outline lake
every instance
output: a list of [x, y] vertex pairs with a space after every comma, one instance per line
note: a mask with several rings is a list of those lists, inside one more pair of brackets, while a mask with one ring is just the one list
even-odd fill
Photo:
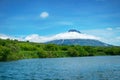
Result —
[[120, 80], [120, 56], [99, 56], [95, 57], [81, 57], [63, 58], [55, 58], [37, 59], [27, 59], [15, 61], [7, 62], [0, 62], [0, 80]]

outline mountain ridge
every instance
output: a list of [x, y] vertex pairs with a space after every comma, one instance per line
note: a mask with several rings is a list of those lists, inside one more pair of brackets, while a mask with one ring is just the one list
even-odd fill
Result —
[[56, 40], [45, 42], [48, 44], [52, 44], [65, 45], [75, 45], [88, 46], [112, 46], [112, 45], [102, 42], [98, 40], [86, 39], [58, 39], [60, 40]]
[[[99, 40], [98, 39], [96, 36], [93, 36], [81, 33], [81, 32], [75, 29], [71, 29], [67, 31], [69, 32], [66, 33], [65, 32], [63, 36], [65, 37], [61, 37], [60, 35], [61, 39], [60, 38], [58, 39], [53, 40], [46, 42], [44, 42], [48, 44], [49, 43], [61, 45], [75, 45], [88, 46], [112, 46], [112, 45], [105, 43]], [[67, 37], [66, 35], [67, 33]]]

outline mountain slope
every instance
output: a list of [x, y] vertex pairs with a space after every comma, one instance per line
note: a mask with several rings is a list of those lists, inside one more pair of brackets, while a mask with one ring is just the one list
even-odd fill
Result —
[[46, 43], [56, 44], [63, 45], [75, 45], [88, 46], [110, 46], [110, 45], [97, 40], [89, 39], [62, 39], [58, 40], [55, 40], [47, 42]]
[[54, 39], [55, 40], [48, 41], [45, 43], [49, 43], [63, 45], [74, 45], [89, 46], [112, 46], [103, 42], [99, 41], [99, 37], [97, 37], [92, 35], [84, 34], [79, 31], [74, 29], [70, 29], [68, 32], [60, 34], [57, 34]]

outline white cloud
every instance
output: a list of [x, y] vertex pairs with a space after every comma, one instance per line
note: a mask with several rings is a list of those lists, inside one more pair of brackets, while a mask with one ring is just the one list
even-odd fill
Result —
[[49, 15], [49, 13], [47, 12], [42, 12], [40, 15], [41, 18], [47, 18]]
[[91, 35], [84, 34], [80, 34], [76, 32], [64, 32], [66, 33], [62, 33], [51, 36], [47, 37], [40, 36], [37, 34], [33, 34], [26, 37], [25, 40], [28, 40], [32, 42], [42, 42], [40, 43], [49, 41], [53, 40], [66, 39], [93, 39], [97, 40], [101, 38]]
[[106, 29], [110, 31], [112, 30], [113, 30], [113, 29], [109, 27], [109, 28]]
[[25, 40], [28, 40], [32, 42], [42, 42], [40, 43], [45, 42], [46, 42], [47, 39], [44, 37], [40, 36], [37, 34], [32, 34], [27, 36], [26, 35]]
[[2, 34], [0, 34], [0, 38], [2, 39], [6, 39], [11, 38], [9, 36]]
[[84, 31], [84, 33], [93, 35], [101, 37], [110, 38], [112, 37], [110, 36], [114, 36], [114, 32], [112, 31], [107, 30], [103, 29], [92, 29], [90, 30], [82, 30], [83, 33]]
[[13, 40], [16, 39], [20, 41], [25, 41], [29, 40], [31, 42], [36, 42], [43, 43], [49, 41], [61, 39], [91, 39], [100, 40], [100, 38], [92, 35], [85, 34], [74, 32], [66, 32], [62, 33], [50, 36], [41, 36], [37, 34], [32, 34], [25, 37], [15, 37], [2, 34], [0, 34], [0, 38], [4, 39], [8, 39], [8, 38]]
[[[119, 33], [118, 36], [114, 34], [117, 34], [115, 31], [115, 33], [112, 31], [107, 30], [103, 29], [99, 30], [83, 30], [80, 32], [85, 32], [80, 34], [76, 32], [68, 32], [60, 33], [55, 35], [49, 36], [41, 36], [37, 34], [33, 34], [26, 36], [22, 37], [18, 36], [17, 37], [5, 35], [4, 34], [0, 34], [0, 38], [5, 39], [9, 39], [7, 38], [12, 39], [16, 39], [20, 41], [25, 41], [29, 40], [31, 42], [37, 42], [41, 43], [53, 40], [64, 39], [90, 39], [99, 40], [106, 43], [114, 45], [119, 45], [120, 47], [120, 38]], [[90, 34], [92, 35], [87, 35]], [[98, 36], [100, 37], [95, 37]], [[85, 33], [87, 34], [84, 34]]]
[[[115, 37], [108, 39], [108, 42], [114, 44], [112, 45], [120, 46], [120, 36], [116, 36], [118, 37]], [[107, 40], [107, 39], [106, 38], [106, 40]]]
[[0, 34], [0, 38], [3, 39], [8, 39], [15, 40], [16, 39], [20, 41], [24, 41], [23, 37], [15, 37], [3, 34]]
[[114, 28], [114, 31], [112, 27], [112, 31], [104, 29], [100, 29], [86, 30], [82, 30], [82, 32], [93, 35], [98, 36], [100, 37], [100, 41], [102, 41], [109, 44], [115, 45], [119, 45], [120, 47], [120, 42], [119, 35], [120, 37], [119, 31], [115, 30]]
[[23, 38], [19, 37], [13, 37], [1, 34], [0, 37], [0, 38], [5, 39], [9, 39], [7, 38], [12, 39], [16, 39], [21, 41], [25, 41], [29, 40], [31, 42], [40, 42], [41, 43], [53, 40], [66, 39], [93, 39], [97, 40], [101, 38], [95, 36], [86, 34], [82, 34], [75, 32], [65, 32], [63, 33], [58, 34], [51, 36], [41, 36], [37, 34], [33, 34], [29, 35], [24, 38], [22, 37]]

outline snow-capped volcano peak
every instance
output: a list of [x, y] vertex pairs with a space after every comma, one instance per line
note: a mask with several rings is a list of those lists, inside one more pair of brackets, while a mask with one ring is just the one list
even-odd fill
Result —
[[49, 37], [49, 40], [44, 43], [48, 43], [56, 44], [71, 45], [75, 45], [90, 46], [108, 46], [110, 45], [100, 41], [99, 42], [100, 38], [92, 35], [84, 34], [77, 30], [72, 30], [74, 29], [70, 30], [67, 32], [62, 33], [54, 35], [54, 36]]
[[54, 39], [58, 39], [56, 40], [61, 39], [93, 39], [98, 40], [100, 38], [92, 35], [84, 34], [83, 34], [79, 32], [74, 31], [70, 31], [68, 32], [57, 34], [54, 36]]
[[95, 36], [81, 33], [77, 31], [75, 31], [69, 30], [68, 32], [60, 33], [55, 35], [49, 36], [40, 36], [37, 34], [30, 35], [25, 38], [25, 40], [28, 40], [32, 42], [46, 42], [54, 40], [57, 40], [64, 39], [62, 40], [67, 39], [90, 39], [99, 40], [100, 38]]
[[109, 45], [103, 42], [99, 41], [100, 39], [101, 38], [92, 35], [84, 34], [77, 30], [72, 30], [74, 29], [70, 30], [67, 32], [62, 33], [54, 35], [54, 36], [49, 37], [49, 39], [46, 43], [58, 44], [69, 45], [75, 45], [90, 46], [109, 46]]
[[75, 29], [71, 29], [67, 32], [72, 32], [81, 33], [81, 32]]

